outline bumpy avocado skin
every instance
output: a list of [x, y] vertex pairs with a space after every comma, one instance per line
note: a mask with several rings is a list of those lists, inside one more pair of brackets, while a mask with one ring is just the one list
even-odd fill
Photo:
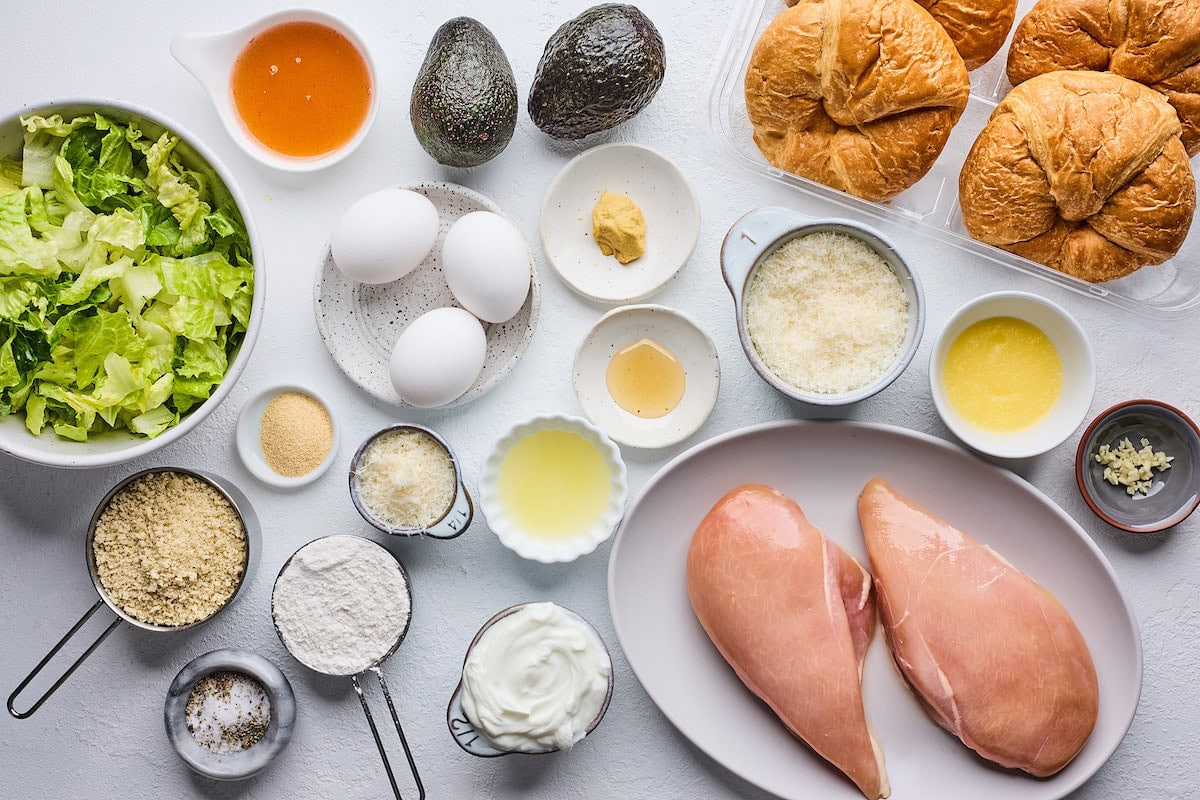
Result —
[[414, 85], [410, 105], [411, 122], [419, 143], [440, 164], [456, 167], [473, 167], [483, 164], [500, 154], [512, 139], [516, 124], [518, 95], [511, 65], [493, 34], [478, 21], [467, 17], [459, 17], [446, 22], [436, 31]]
[[651, 21], [633, 5], [609, 3], [592, 7], [563, 25], [550, 37], [536, 71], [528, 101], [528, 111], [535, 124], [548, 135], [560, 139], [578, 139], [613, 127], [633, 117], [649, 103], [661, 86], [665, 70], [665, 50], [661, 36]]

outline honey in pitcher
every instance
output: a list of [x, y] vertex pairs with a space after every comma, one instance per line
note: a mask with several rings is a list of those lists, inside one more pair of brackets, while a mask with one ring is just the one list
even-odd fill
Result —
[[331, 27], [313, 22], [287, 22], [270, 28], [251, 38], [236, 60], [230, 82], [235, 108], [250, 135], [269, 149], [286, 156], [309, 159], [335, 151], [353, 139], [367, 119], [373, 89], [366, 61], [352, 42]]

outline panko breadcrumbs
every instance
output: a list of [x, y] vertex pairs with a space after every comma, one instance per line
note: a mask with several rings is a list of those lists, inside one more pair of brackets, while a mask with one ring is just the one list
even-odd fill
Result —
[[227, 499], [206, 481], [176, 472], [150, 473], [128, 484], [112, 497], [96, 523], [92, 549], [99, 579], [106, 593], [121, 609], [138, 620], [161, 626], [180, 626], [206, 619], [226, 604], [238, 588], [248, 556], [245, 527]]

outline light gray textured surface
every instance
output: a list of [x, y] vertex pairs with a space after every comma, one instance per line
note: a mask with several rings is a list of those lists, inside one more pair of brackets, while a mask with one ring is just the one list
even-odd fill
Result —
[[[535, 243], [543, 191], [572, 153], [541, 136], [522, 111], [514, 143], [496, 161], [471, 172], [440, 169], [418, 148], [408, 123], [408, 91], [433, 30], [451, 15], [470, 14], [492, 27], [511, 58], [523, 96], [547, 36], [587, 2], [320, 2], [359, 28], [377, 58], [385, 99], [375, 129], [359, 151], [333, 170], [299, 179], [270, 174], [242, 154], [225, 135], [200, 87], [167, 55], [167, 40], [174, 31], [231, 28], [279, 6], [266, 0], [213, 0], [199, 5], [143, 1], [108, 4], [61, 1], [25, 4], [9, 21], [0, 104], [6, 110], [37, 100], [92, 94], [137, 101], [177, 119], [209, 142], [241, 180], [266, 241], [267, 307], [263, 333], [247, 372], [226, 403], [187, 438], [141, 463], [87, 472], [55, 472], [0, 457], [0, 682], [4, 696], [94, 599], [82, 552], [84, 527], [96, 501], [121, 477], [150, 464], [192, 465], [224, 474], [246, 489], [264, 523], [261, 568], [237, 603], [211, 625], [172, 636], [120, 629], [35, 717], [21, 723], [0, 714], [0, 795], [18, 800], [83, 796], [98, 798], [381, 798], [388, 788], [349, 682], [316, 676], [288, 658], [272, 631], [268, 608], [272, 579], [286, 557], [302, 543], [323, 534], [349, 532], [380, 538], [353, 510], [343, 478], [355, 445], [371, 431], [397, 418], [428, 423], [446, 435], [464, 460], [471, 488], [493, 439], [513, 422], [539, 412], [579, 412], [569, 384], [575, 344], [604, 310], [573, 295], [544, 267], [542, 320], [528, 353], [504, 384], [478, 402], [445, 413], [403, 413], [369, 399], [340, 374], [322, 346], [312, 317], [312, 283], [337, 214], [360, 195], [390, 184], [426, 178], [456, 180], [497, 200]], [[569, 566], [528, 565], [500, 545], [480, 521], [459, 540], [389, 542], [410, 569], [416, 599], [410, 636], [386, 669], [431, 797], [727, 798], [756, 795], [690, 748], [647, 700], [615, 644], [604, 588], [608, 545]], [[706, 82], [733, 0], [704, 5], [643, 0], [666, 39], [669, 66], [663, 90], [647, 110], [611, 138], [653, 145], [679, 161], [697, 188], [704, 220], [701, 240], [691, 261], [654, 301], [681, 308], [705, 325], [720, 353], [724, 379], [715, 412], [703, 429], [682, 445], [654, 454], [625, 449], [633, 490], [669, 458], [708, 436], [752, 422], [809, 414], [776, 395], [751, 371], [740, 349], [716, 258], [723, 233], [746, 210], [776, 202], [813, 214], [831, 213], [819, 203], [725, 165], [705, 127]], [[1075, 490], [1071, 463], [1079, 433], [1045, 457], [1014, 466], [1079, 520], [1113, 562], [1143, 628], [1145, 679], [1141, 708], [1122, 747], [1078, 798], [1183, 797], [1200, 784], [1200, 701], [1195, 658], [1200, 650], [1200, 516], [1165, 536], [1136, 539], [1095, 521]], [[445, 709], [466, 645], [480, 623], [509, 603], [550, 599], [582, 612], [613, 646], [618, 687], [606, 721], [570, 756], [477, 760], [462, 754], [445, 729]], [[1196, 317], [1168, 325], [1143, 320], [915, 237], [905, 237], [900, 245], [925, 282], [929, 310], [925, 342], [913, 365], [892, 387], [848, 412], [851, 416], [949, 436], [934, 412], [927, 385], [928, 344], [952, 311], [976, 294], [997, 289], [1037, 290], [1067, 306], [1092, 337], [1101, 371], [1093, 413], [1119, 400], [1149, 395], [1200, 415]], [[252, 781], [226, 786], [193, 777], [175, 756], [162, 731], [162, 702], [177, 669], [199, 653], [227, 645], [257, 651], [277, 663], [292, 681], [300, 707], [295, 738], [279, 762]], [[239, 466], [232, 433], [239, 406], [259, 387], [289, 380], [308, 382], [330, 397], [346, 436], [337, 465], [317, 483], [293, 495], [267, 489]]]

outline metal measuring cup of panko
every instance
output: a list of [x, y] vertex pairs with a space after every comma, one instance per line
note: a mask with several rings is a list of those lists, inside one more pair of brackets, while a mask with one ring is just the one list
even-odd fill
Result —
[[[490, 618], [481, 626], [468, 646], [459, 680], [447, 706], [447, 724], [456, 743], [466, 752], [477, 757], [490, 758], [514, 754], [541, 755], [560, 752], [559, 747], [540, 745], [506, 749], [491, 740], [486, 732], [473, 722], [464, 707], [463, 699], [467, 680], [466, 671], [473, 652], [480, 642], [499, 622], [535, 606], [552, 606], [574, 623], [598, 646], [607, 664], [607, 683], [604, 694], [594, 715], [579, 733], [576, 743], [591, 734], [602, 721], [611, 702], [615, 683], [611, 654], [606, 643], [594, 626], [573, 610], [548, 603], [523, 602], [501, 610]], [[538, 654], [539, 662], [545, 654]], [[556, 680], [551, 683], [557, 686], [560, 682]]]
[[[461, 463], [447, 441], [432, 429], [412, 423], [401, 423], [386, 427], [367, 437], [354, 454], [349, 471], [349, 488], [352, 502], [364, 520], [382, 532], [402, 536], [424, 536], [437, 539], [451, 539], [463, 534], [473, 521], [474, 505], [464, 483]], [[380, 492], [380, 481], [371, 477], [372, 461], [390, 457], [395, 463], [387, 465], [392, 473], [404, 469], [409, 486], [390, 485], [383, 488], [427, 496], [409, 499], [411, 503], [424, 498], [427, 502], [407, 519], [387, 518], [379, 503], [372, 505], [372, 497]], [[444, 497], [440, 502], [429, 502], [429, 495]], [[393, 452], [377, 454], [377, 450], [390, 446]]]
[[[359, 536], [339, 534], [318, 538], [302, 546], [285, 562], [276, 579], [272, 593], [272, 621], [281, 643], [297, 661], [317, 673], [337, 677], [349, 677], [362, 707], [396, 799], [401, 800], [401, 793], [360, 679], [371, 672], [378, 681], [421, 800], [425, 799], [425, 790], [382, 669], [403, 641], [411, 623], [412, 593], [407, 570], [393, 554], [381, 545]], [[352, 624], [368, 618], [370, 625]]]
[[[160, 633], [180, 632], [208, 622], [231, 604], [244, 588], [258, 559], [261, 539], [261, 525], [247, 497], [230, 481], [210, 473], [178, 467], [155, 467], [132, 474], [118, 483], [101, 500], [91, 518], [85, 540], [85, 558], [92, 582], [99, 598], [20, 683], [8, 698], [7, 707], [10, 714], [18, 720], [33, 715], [123, 621], [142, 630]], [[173, 474], [195, 479], [212, 488], [227, 503], [241, 524], [244, 533], [243, 559], [237, 584], [224, 602], [202, 618], [178, 625], [157, 624], [140, 619], [125, 609], [107, 590], [102, 582], [94, 545], [98, 523], [112, 501], [127, 488], [146, 477], [160, 474]], [[107, 627], [34, 703], [24, 710], [18, 710], [16, 706], [20, 695], [102, 606], [106, 606], [117, 616]]]

